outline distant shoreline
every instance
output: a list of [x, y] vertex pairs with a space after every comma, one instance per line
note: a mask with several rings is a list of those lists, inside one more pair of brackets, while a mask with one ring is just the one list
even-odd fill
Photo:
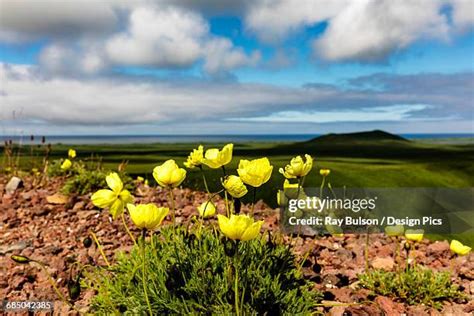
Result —
[[[283, 135], [267, 134], [269, 135], [260, 134], [258, 135], [58, 135], [46, 136], [46, 143], [57, 144], [85, 145], [106, 144], [140, 144], [163, 143], [171, 144], [176, 143], [210, 143], [231, 142], [238, 143], [261, 142], [269, 143], [306, 141], [324, 134], [295, 134]], [[409, 134], [397, 134], [410, 140], [425, 141], [433, 140], [434, 142], [451, 143], [457, 143], [474, 142], [474, 134], [464, 133], [434, 133], [432, 134], [413, 133]], [[16, 143], [31, 144], [37, 144], [41, 143], [42, 136], [35, 136], [32, 142], [29, 135], [16, 135], [14, 136], [0, 136], [0, 140], [2, 144], [7, 140], [11, 140]]]

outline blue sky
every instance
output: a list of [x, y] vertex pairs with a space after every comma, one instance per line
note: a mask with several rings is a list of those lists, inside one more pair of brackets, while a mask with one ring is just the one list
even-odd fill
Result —
[[32, 0], [1, 0], [0, 8], [0, 134], [160, 134], [200, 134], [318, 133], [381, 129], [397, 133], [414, 133], [473, 132], [474, 68], [474, 4], [468, 0], [365, 1], [343, 0], [328, 2], [324, 0], [190, 1], [144, 0], [115, 2]]

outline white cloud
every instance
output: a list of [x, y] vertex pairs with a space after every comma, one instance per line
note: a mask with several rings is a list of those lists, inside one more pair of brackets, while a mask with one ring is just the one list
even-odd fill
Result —
[[232, 43], [230, 40], [223, 38], [214, 38], [206, 43], [202, 50], [205, 57], [204, 69], [209, 73], [218, 73], [222, 71], [227, 71], [243, 66], [256, 65], [260, 59], [260, 54], [258, 51], [254, 51], [251, 55], [247, 55], [241, 48], [234, 48]]
[[54, 43], [49, 45], [42, 50], [39, 56], [39, 62], [45, 74], [64, 75], [93, 75], [103, 70], [107, 67], [106, 61], [100, 47], [95, 46], [91, 43], [87, 42], [82, 44], [78, 43], [77, 45], [81, 45], [79, 49], [75, 49], [66, 43]]
[[331, 20], [327, 29], [320, 39], [314, 41], [314, 50], [328, 60], [337, 60], [354, 59], [370, 61], [382, 59], [392, 52], [406, 47], [418, 39], [425, 37], [435, 38], [444, 40], [448, 39], [448, 33], [449, 29], [447, 17], [439, 12], [441, 2], [436, 0], [402, 1], [380, 0], [359, 0], [353, 2]]
[[130, 15], [128, 29], [124, 32], [113, 36], [106, 44], [106, 50], [111, 61], [117, 64], [135, 65], [164, 66], [170, 67], [175, 66], [188, 66], [192, 64], [201, 56], [202, 50], [202, 45], [201, 43], [208, 34], [209, 29], [206, 21], [198, 15], [178, 9], [169, 7], [161, 10], [148, 8], [136, 8]]
[[474, 2], [471, 0], [450, 0], [453, 10], [452, 14], [453, 18], [453, 22], [456, 27], [461, 31], [466, 31], [466, 29], [473, 26], [474, 22]]
[[[259, 39], [276, 45], [301, 29], [323, 22], [328, 22], [327, 27], [323, 33], [317, 37], [312, 39], [312, 45], [315, 55], [330, 61], [348, 60], [369, 61], [377, 61], [385, 58], [395, 51], [405, 48], [417, 40], [429, 38], [445, 41], [449, 41], [455, 32], [465, 32], [474, 23], [474, 3], [470, 0], [415, 0], [405, 1], [383, 0], [340, 0], [336, 1], [322, 0], [262, 0], [256, 2], [248, 8], [245, 17], [246, 27], [256, 34]], [[448, 14], [442, 9], [446, 6], [452, 6], [453, 25], [449, 21]]]
[[292, 33], [305, 26], [315, 24], [316, 22], [323, 21], [337, 15], [340, 10], [349, 2], [345, 0], [278, 0], [264, 0], [257, 1], [249, 9], [245, 18], [246, 24], [249, 29], [257, 34], [260, 39], [269, 42], [276, 42], [282, 40]]
[[260, 58], [260, 54], [257, 50], [247, 54], [242, 48], [236, 47], [228, 38], [210, 35], [209, 25], [206, 20], [196, 13], [173, 7], [139, 7], [132, 10], [125, 30], [110, 35], [104, 39], [93, 38], [89, 37], [74, 41], [57, 41], [45, 47], [41, 53], [39, 60], [44, 69], [53, 74], [94, 74], [115, 65], [119, 65], [160, 68], [172, 68], [189, 67], [202, 60], [204, 64], [203, 68], [207, 73], [214, 74], [230, 71], [239, 67], [256, 65]]

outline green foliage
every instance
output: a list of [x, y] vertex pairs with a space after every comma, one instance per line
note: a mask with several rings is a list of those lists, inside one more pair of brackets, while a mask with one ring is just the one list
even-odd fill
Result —
[[431, 269], [416, 265], [398, 273], [381, 270], [375, 270], [359, 275], [360, 285], [380, 295], [395, 297], [411, 305], [424, 304], [439, 309], [442, 307], [442, 301], [451, 300], [461, 300], [465, 299], [465, 295], [459, 290], [457, 285], [452, 284], [449, 272], [433, 272]]
[[[89, 165], [80, 160], [73, 160], [71, 168], [67, 170], [62, 170], [61, 165], [65, 159], [59, 159], [51, 162], [48, 167], [48, 177], [61, 176], [66, 176], [67, 179], [61, 191], [65, 194], [77, 194], [81, 195], [94, 192], [100, 189], [107, 188], [107, 184], [105, 178], [110, 171], [106, 171], [101, 168], [99, 164], [95, 164]], [[124, 183], [125, 189], [133, 190], [134, 186], [132, 178], [124, 172], [118, 172], [120, 177]]]
[[[235, 283], [235, 268], [238, 268], [239, 282], [240, 312], [245, 315], [256, 314], [281, 315], [309, 315], [318, 297], [317, 292], [313, 291], [309, 282], [304, 280], [302, 274], [295, 265], [295, 257], [287, 246], [260, 238], [247, 242], [236, 243], [219, 237], [216, 232], [208, 228], [204, 228], [199, 237], [179, 227], [174, 235], [172, 228], [167, 227], [153, 237], [151, 243], [147, 243], [145, 248], [146, 260], [146, 277], [145, 284], [154, 315], [171, 314], [190, 314], [227, 315], [235, 313], [234, 289]], [[88, 275], [86, 286], [94, 288], [97, 292], [91, 304], [93, 313], [106, 314], [118, 313], [144, 314], [148, 311], [144, 294], [142, 274], [143, 254], [141, 247], [135, 247], [130, 254], [119, 253], [117, 263], [109, 269], [97, 268]]]
[[79, 172], [68, 179], [65, 183], [61, 191], [66, 194], [77, 194], [81, 195], [96, 191], [99, 189], [106, 188], [107, 186], [105, 179], [107, 174], [105, 172], [98, 170], [94, 170], [92, 171], [84, 169]]

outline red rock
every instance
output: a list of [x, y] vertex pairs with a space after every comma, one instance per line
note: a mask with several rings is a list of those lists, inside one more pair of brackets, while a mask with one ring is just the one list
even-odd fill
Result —
[[394, 259], [390, 257], [385, 257], [387, 258], [376, 258], [372, 261], [371, 262], [371, 266], [375, 268], [376, 269], [381, 269], [389, 271], [393, 269], [394, 263]]
[[384, 313], [386, 315], [399, 315], [404, 312], [403, 311], [403, 305], [401, 304], [397, 304], [391, 299], [383, 296], [380, 296], [376, 297], [375, 302], [381, 309]]
[[343, 306], [333, 306], [329, 311], [328, 315], [333, 316], [342, 316], [344, 315], [345, 307]]
[[450, 249], [449, 247], [449, 243], [446, 241], [436, 241], [433, 243], [428, 245], [427, 248], [427, 254], [430, 255], [438, 255], [449, 254]]

